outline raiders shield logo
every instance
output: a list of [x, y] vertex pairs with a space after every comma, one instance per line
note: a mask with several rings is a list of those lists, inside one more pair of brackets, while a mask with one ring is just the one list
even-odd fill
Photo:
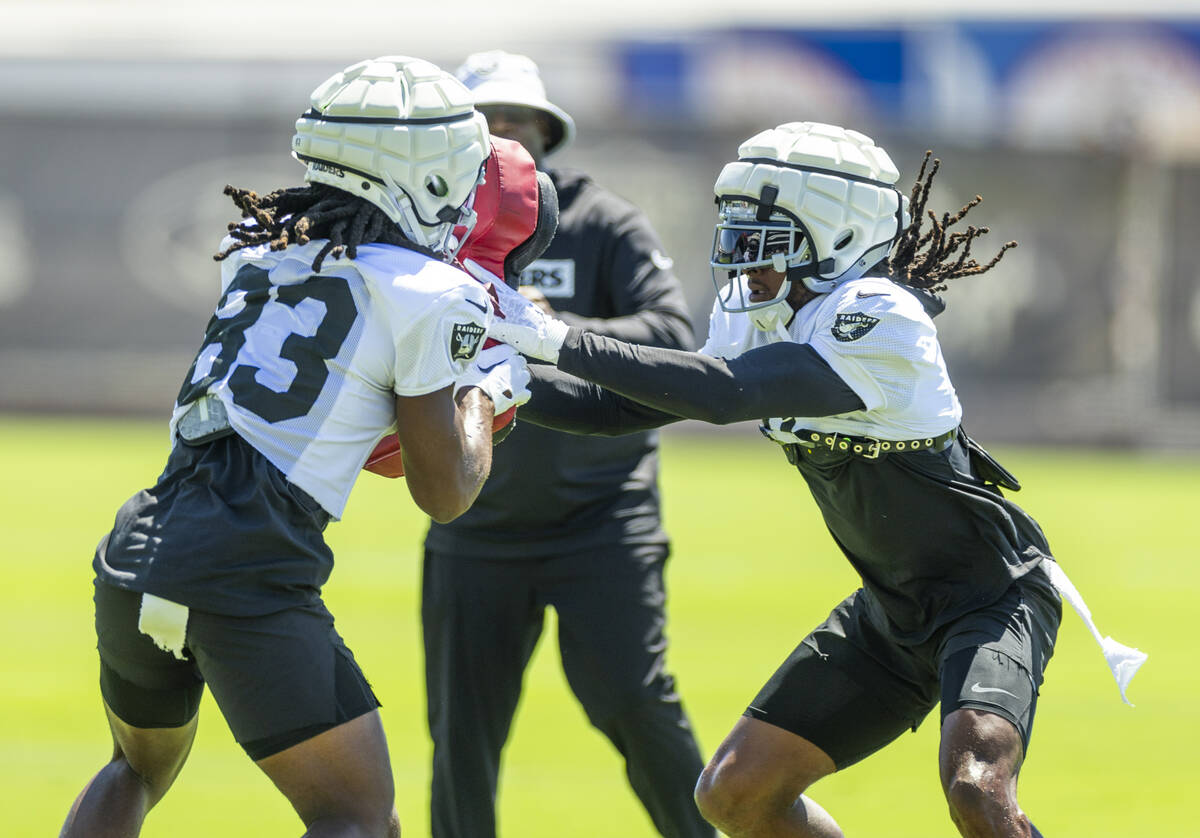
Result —
[[855, 312], [839, 313], [836, 317], [831, 332], [835, 339], [841, 342], [849, 342], [859, 339], [865, 335], [879, 322], [879, 318], [873, 317], [864, 313]]
[[486, 331], [484, 327], [474, 323], [456, 323], [453, 328], [450, 338], [450, 353], [453, 361], [471, 361], [477, 353]]

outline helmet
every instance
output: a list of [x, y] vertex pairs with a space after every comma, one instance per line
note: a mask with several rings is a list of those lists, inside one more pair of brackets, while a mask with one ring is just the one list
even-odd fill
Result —
[[410, 240], [438, 252], [453, 252], [458, 243], [451, 233], [456, 224], [470, 228], [473, 223], [469, 205], [490, 148], [486, 119], [474, 110], [468, 90], [452, 76], [427, 61], [403, 56], [387, 56], [359, 62], [332, 76], [311, 93], [311, 108], [298, 119], [292, 143], [293, 157], [307, 165], [305, 181], [332, 186], [364, 198], [379, 207]]
[[470, 55], [455, 73], [471, 92], [476, 106], [507, 105], [529, 108], [543, 113], [550, 117], [552, 135], [545, 145], [545, 154], [565, 148], [573, 140], [576, 130], [574, 121], [568, 113], [548, 100], [537, 64], [529, 57], [500, 50], [491, 50]]
[[[727, 311], [773, 310], [775, 316], [752, 317], [760, 328], [769, 329], [780, 316], [792, 317], [785, 299], [797, 279], [813, 292], [826, 294], [844, 282], [860, 277], [885, 257], [908, 222], [908, 200], [894, 186], [900, 175], [887, 153], [866, 136], [855, 131], [820, 123], [792, 122], [759, 133], [740, 144], [738, 160], [724, 166], [714, 186], [719, 214], [710, 261], [721, 307]], [[753, 267], [771, 267], [787, 275], [778, 295], [770, 301], [749, 303], [746, 283], [738, 274]]]

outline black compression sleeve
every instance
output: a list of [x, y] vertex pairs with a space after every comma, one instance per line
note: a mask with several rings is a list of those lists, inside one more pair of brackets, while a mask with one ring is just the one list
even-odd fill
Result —
[[519, 409], [520, 420], [544, 427], [576, 434], [615, 436], [653, 429], [677, 421], [678, 417], [638, 403], [545, 364], [531, 364], [529, 368], [531, 399]]
[[862, 400], [809, 345], [783, 342], [757, 348], [729, 361], [691, 352], [633, 345], [570, 328], [558, 359], [559, 369], [667, 414], [718, 424], [773, 417], [834, 415], [864, 409]]

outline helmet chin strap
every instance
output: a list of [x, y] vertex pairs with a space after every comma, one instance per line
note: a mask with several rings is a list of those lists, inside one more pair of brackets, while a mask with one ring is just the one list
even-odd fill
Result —
[[[478, 214], [474, 211], [473, 206], [465, 205], [460, 210], [457, 223], [449, 225], [443, 239], [443, 246], [437, 249], [449, 257], [454, 258], [470, 236], [478, 220]], [[459, 227], [465, 228], [465, 232], [460, 236], [454, 235], [454, 230]], [[471, 199], [468, 203], [473, 203], [474, 192]]]

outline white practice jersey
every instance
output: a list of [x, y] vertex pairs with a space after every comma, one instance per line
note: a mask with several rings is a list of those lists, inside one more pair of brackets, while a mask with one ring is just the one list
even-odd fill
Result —
[[452, 266], [407, 249], [381, 244], [359, 245], [355, 260], [327, 258], [317, 276], [310, 267], [324, 240], [273, 252], [265, 245], [237, 251], [222, 263], [222, 294], [201, 349], [185, 381], [171, 421], [171, 436], [187, 405], [206, 392], [221, 398], [235, 431], [336, 518], [340, 517], [359, 472], [377, 443], [396, 428], [394, 397], [423, 395], [453, 384], [479, 351], [492, 317], [485, 286]]
[[[827, 417], [771, 417], [764, 422], [770, 436], [780, 442], [809, 442], [790, 433], [795, 428], [888, 440], [907, 440], [937, 436], [958, 426], [962, 410], [944, 363], [935, 327], [918, 298], [886, 278], [868, 277], [850, 281], [804, 305], [796, 314], [787, 330], [789, 340], [810, 345], [861, 399], [866, 409]], [[732, 359], [751, 349], [782, 340], [782, 335], [756, 329], [746, 312], [729, 313], [714, 302], [707, 341], [699, 352], [714, 357]]]

